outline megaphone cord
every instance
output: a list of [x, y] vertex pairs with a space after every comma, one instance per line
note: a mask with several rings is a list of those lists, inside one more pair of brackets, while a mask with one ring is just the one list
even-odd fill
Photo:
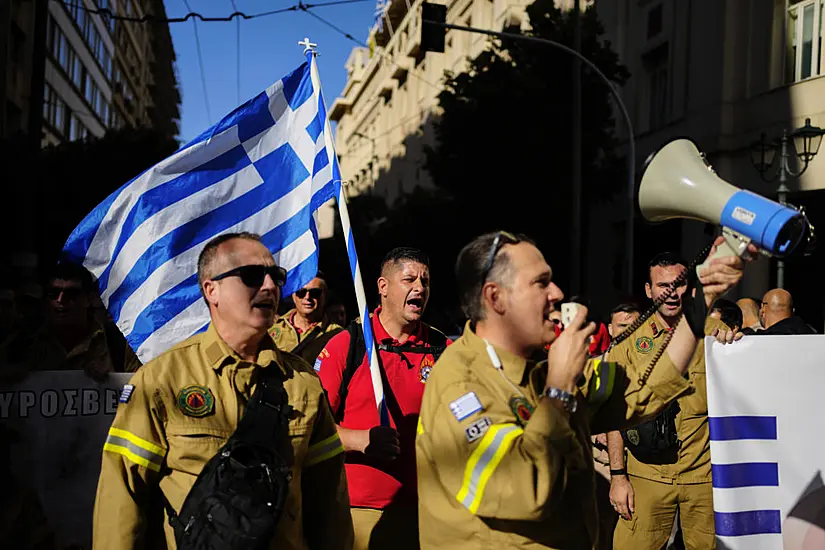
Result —
[[[630, 325], [611, 342], [607, 352], [628, 338], [636, 331], [643, 326], [648, 319], [653, 316], [660, 306], [674, 295], [679, 287], [685, 283], [690, 275], [695, 272], [696, 267], [707, 258], [712, 248], [712, 244], [709, 244], [699, 253], [691, 263], [670, 285], [669, 289], [662, 295], [653, 301], [652, 305], [635, 321]], [[640, 383], [644, 384], [651, 374], [654, 367], [666, 349], [671, 340], [676, 327], [685, 315], [681, 312], [672, 330], [668, 331], [662, 344], [657, 350], [643, 375], [640, 379]]]

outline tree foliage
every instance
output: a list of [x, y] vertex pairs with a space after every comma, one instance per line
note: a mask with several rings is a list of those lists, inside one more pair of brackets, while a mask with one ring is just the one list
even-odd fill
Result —
[[[426, 166], [437, 186], [459, 200], [462, 206], [456, 214], [467, 213], [467, 218], [458, 223], [472, 226], [475, 234], [498, 228], [524, 232], [536, 238], [545, 253], [555, 258], [554, 268], [569, 257], [572, 159], [572, 91], [573, 57], [568, 53], [547, 45], [505, 39], [491, 43], [489, 49], [470, 62], [470, 71], [449, 76], [438, 100], [443, 114], [434, 126], [438, 144], [428, 150]], [[583, 68], [581, 94], [582, 116], [582, 179], [585, 216], [588, 203], [607, 199], [625, 186], [624, 160], [618, 157], [612, 98], [604, 82], [589, 69]], [[619, 88], [630, 76], [604, 37], [604, 29], [592, 7], [581, 16], [581, 52]], [[531, 29], [523, 34], [552, 40], [573, 47], [573, 14], [555, 8], [553, 0], [537, 0], [527, 8]]]

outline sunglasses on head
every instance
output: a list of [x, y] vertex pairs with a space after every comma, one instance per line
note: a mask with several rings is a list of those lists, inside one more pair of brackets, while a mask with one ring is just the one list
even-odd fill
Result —
[[299, 299], [303, 299], [308, 294], [311, 299], [315, 300], [319, 300], [323, 293], [323, 289], [319, 288], [314, 288], [308, 289], [306, 288], [302, 288], [298, 290], [293, 294]]
[[83, 294], [83, 289], [75, 287], [62, 288], [60, 287], [52, 287], [46, 290], [45, 295], [48, 300], [58, 300], [62, 296], [64, 300], [71, 301], [78, 299]]
[[496, 256], [502, 247], [507, 244], [517, 244], [525, 240], [523, 236], [503, 231], [499, 231], [496, 235], [491, 246], [489, 254], [482, 273], [483, 274], [482, 281], [486, 281], [489, 274], [493, 267]]
[[248, 265], [235, 268], [211, 278], [214, 282], [223, 279], [234, 276], [238, 276], [241, 280], [243, 284], [250, 288], [260, 288], [263, 284], [267, 274], [271, 277], [275, 285], [282, 287], [286, 281], [286, 269], [275, 265], [270, 266], [260, 265]]

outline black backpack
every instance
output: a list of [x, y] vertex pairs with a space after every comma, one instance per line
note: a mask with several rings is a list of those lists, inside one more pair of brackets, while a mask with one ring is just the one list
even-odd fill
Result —
[[621, 432], [626, 446], [639, 461], [646, 463], [664, 463], [675, 459], [675, 452], [678, 448], [678, 435], [675, 424], [675, 418], [679, 411], [678, 403], [674, 401], [669, 404], [654, 418], [635, 427]]
[[288, 445], [288, 424], [292, 411], [283, 382], [283, 375], [279, 368], [274, 365], [261, 370], [258, 385], [250, 400], [238, 427], [226, 443], [204, 467], [184, 501], [179, 514], [166, 502], [169, 523], [173, 527], [178, 550], [262, 550], [269, 547], [284, 507], [292, 477], [290, 466], [280, 452], [279, 443]]
[[[350, 323], [346, 329], [351, 337], [344, 371], [339, 389], [339, 403], [336, 418], [339, 422], [343, 417], [349, 384], [353, 376], [364, 360], [366, 353], [366, 348], [360, 319]], [[428, 345], [418, 345], [407, 343], [400, 345], [378, 344], [377, 351], [398, 353], [411, 369], [413, 366], [404, 354], [407, 353], [427, 355], [432, 355], [435, 363], [447, 347], [447, 337], [441, 332], [427, 324], [428, 336]]]

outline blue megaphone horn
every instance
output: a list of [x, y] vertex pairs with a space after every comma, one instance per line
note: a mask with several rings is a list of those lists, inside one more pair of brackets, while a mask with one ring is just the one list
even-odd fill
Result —
[[[734, 255], [743, 256], [749, 243], [756, 245], [763, 254], [783, 258], [790, 254], [806, 237], [809, 247], [814, 243], [814, 231], [803, 210], [781, 204], [749, 191], [740, 189], [719, 178], [696, 145], [692, 140], [680, 138], [671, 141], [649, 156], [643, 169], [638, 197], [641, 213], [649, 222], [659, 222], [675, 218], [688, 218], [720, 226], [726, 243], [718, 248], [713, 258]], [[708, 258], [705, 263], [697, 267], [697, 272], [705, 267], [712, 258]]]

